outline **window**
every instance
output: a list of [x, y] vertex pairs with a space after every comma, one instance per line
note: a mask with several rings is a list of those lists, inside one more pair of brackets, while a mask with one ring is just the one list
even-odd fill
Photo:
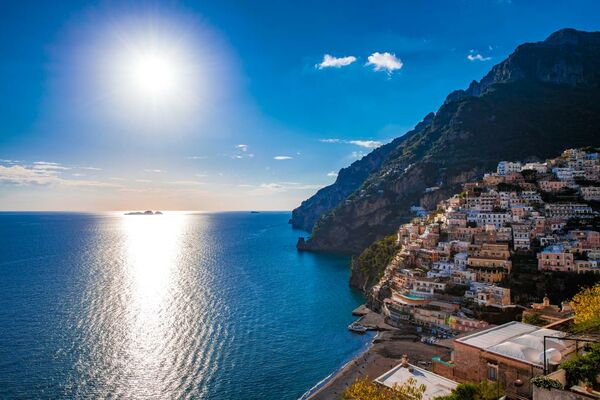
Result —
[[498, 370], [498, 366], [496, 365], [489, 365], [488, 363], [488, 380], [493, 381], [497, 381]]

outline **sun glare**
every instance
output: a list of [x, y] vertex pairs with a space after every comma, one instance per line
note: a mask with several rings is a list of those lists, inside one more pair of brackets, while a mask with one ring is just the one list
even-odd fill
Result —
[[132, 86], [132, 90], [136, 91], [143, 96], [148, 96], [154, 101], [156, 101], [169, 96], [180, 90], [179, 86], [181, 81], [179, 68], [174, 60], [170, 58], [168, 54], [156, 49], [145, 49], [142, 53], [133, 57], [129, 70]]
[[105, 106], [109, 116], [128, 128], [135, 128], [135, 132], [178, 132], [196, 125], [201, 118], [206, 115], [208, 102], [213, 100], [212, 81], [218, 78], [211, 63], [220, 52], [211, 47], [215, 41], [210, 41], [210, 32], [197, 28], [176, 18], [155, 18], [124, 19], [105, 29], [106, 35], [95, 45], [92, 55], [88, 59], [94, 69], [98, 71], [97, 88], [98, 97]]

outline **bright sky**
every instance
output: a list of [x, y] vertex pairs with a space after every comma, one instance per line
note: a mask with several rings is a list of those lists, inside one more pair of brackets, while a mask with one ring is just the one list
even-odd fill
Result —
[[599, 30], [600, 3], [596, 1], [444, 1], [434, 2], [294, 1], [226, 1], [104, 2], [67, 0], [58, 2], [0, 2], [0, 210], [113, 210], [144, 209], [205, 210], [290, 209], [335, 179], [336, 172], [379, 145], [405, 133], [427, 113], [436, 110], [450, 91], [467, 86], [471, 80], [478, 79], [522, 42], [542, 40], [560, 27]]

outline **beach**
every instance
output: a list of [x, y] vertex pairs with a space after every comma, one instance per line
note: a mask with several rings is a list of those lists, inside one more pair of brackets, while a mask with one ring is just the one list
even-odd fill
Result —
[[414, 326], [408, 324], [400, 328], [395, 328], [383, 323], [383, 316], [367, 310], [361, 320], [361, 324], [379, 331], [369, 348], [348, 363], [324, 384], [307, 398], [311, 400], [328, 400], [339, 399], [344, 389], [360, 378], [368, 377], [371, 381], [398, 364], [403, 354], [407, 354], [410, 362], [423, 368], [430, 369], [432, 357], [439, 356], [446, 357], [450, 355], [450, 349], [442, 346], [425, 344], [421, 342]]

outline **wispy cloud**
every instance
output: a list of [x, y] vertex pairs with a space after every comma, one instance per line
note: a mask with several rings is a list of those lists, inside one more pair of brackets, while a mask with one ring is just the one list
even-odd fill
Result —
[[334, 171], [331, 171], [327, 173], [327, 176], [330, 177], [337, 177], [338, 175], [338, 173]]
[[234, 159], [238, 159], [253, 158], [254, 154], [248, 152], [249, 148], [250, 147], [246, 144], [239, 144], [235, 146], [236, 152], [236, 153], [230, 156], [230, 157]]
[[119, 187], [118, 185], [94, 180], [68, 179], [64, 178], [60, 174], [66, 167], [62, 168], [59, 164], [55, 163], [41, 162], [36, 162], [33, 166], [22, 165], [0, 166], [0, 183], [19, 185], [49, 185], [67, 187]]
[[325, 139], [319, 139], [319, 142], [328, 143], [350, 144], [362, 147], [372, 149], [377, 148], [383, 145], [384, 143], [380, 141], [370, 140], [348, 140], [333, 138], [329, 138]]
[[351, 158], [359, 159], [368, 154], [362, 151], [355, 151], [351, 153]]
[[336, 57], [328, 54], [325, 54], [321, 63], [315, 65], [316, 69], [333, 68], [339, 68], [347, 66], [355, 62], [357, 58], [353, 56], [340, 57]]
[[268, 183], [263, 183], [258, 185], [240, 184], [236, 186], [243, 188], [252, 189], [247, 193], [252, 194], [256, 194], [258, 195], [263, 194], [280, 193], [289, 191], [300, 190], [312, 190], [319, 189], [323, 187], [323, 185], [308, 184], [304, 184], [296, 182], [272, 182]]
[[468, 56], [467, 54], [467, 59], [470, 61], [486, 61], [491, 60], [491, 57], [486, 57], [481, 54], [473, 49], [472, 48], [469, 52]]
[[37, 161], [33, 163], [33, 167], [34, 169], [45, 170], [68, 170], [72, 168], [68, 167], [67, 167], [59, 163], [42, 161]]
[[365, 65], [372, 65], [375, 71], [385, 71], [389, 74], [392, 74], [394, 71], [399, 70], [403, 67], [403, 62], [393, 54], [388, 52], [381, 53], [375, 52], [368, 57], [368, 61]]
[[379, 141], [369, 140], [354, 140], [348, 142], [351, 144], [367, 148], [375, 148], [379, 147], [383, 145], [383, 143]]
[[290, 160], [294, 158], [290, 156], [286, 156], [281, 155], [273, 157], [274, 160], [280, 160], [278, 161], [285, 160]]
[[261, 189], [274, 192], [278, 192], [285, 191], [285, 187], [283, 185], [275, 183], [264, 183], [259, 186], [260, 190]]
[[144, 172], [153, 173], [162, 173], [166, 172], [165, 170], [157, 169], [145, 169]]
[[328, 138], [324, 139], [319, 139], [320, 142], [327, 143], [347, 143], [347, 141], [344, 141], [340, 139]]
[[200, 181], [192, 180], [177, 180], [179, 181], [175, 181], [167, 182], [168, 184], [184, 186], [191, 186], [204, 185], [205, 183]]
[[187, 159], [192, 160], [203, 160], [208, 158], [208, 156], [192, 155], [193, 156], [188, 156]]

